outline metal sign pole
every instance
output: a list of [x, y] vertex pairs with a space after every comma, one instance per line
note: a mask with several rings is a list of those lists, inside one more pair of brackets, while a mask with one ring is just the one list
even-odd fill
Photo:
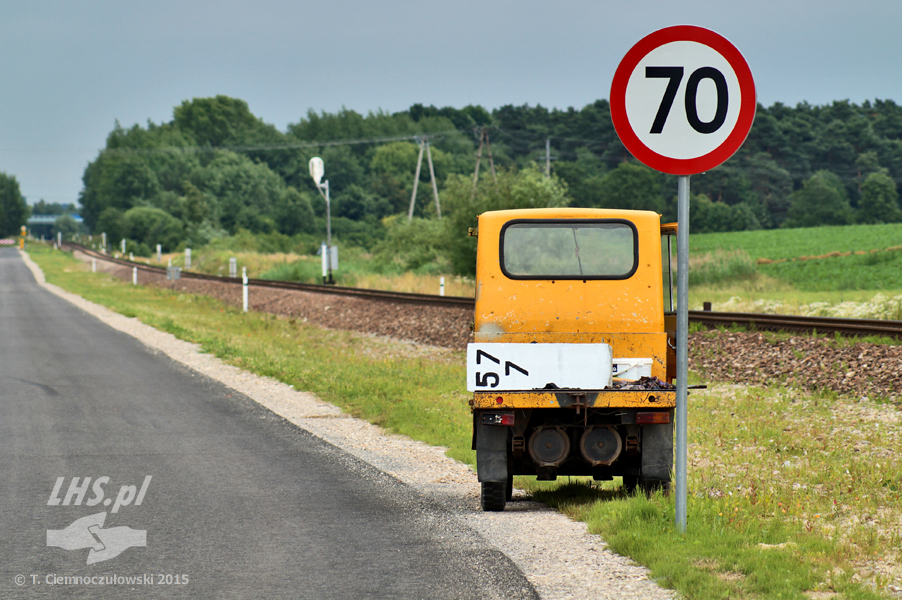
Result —
[[327, 179], [323, 185], [325, 189], [325, 198], [327, 206], [327, 242], [326, 255], [328, 274], [328, 279], [327, 283], [331, 284], [334, 283], [332, 271], [332, 258], [331, 254], [332, 250], [331, 219], [330, 194], [329, 182]]
[[[725, 38], [710, 30], [688, 25], [679, 25], [658, 30], [644, 37], [629, 50], [619, 64], [612, 80], [610, 98], [611, 119], [620, 139], [628, 151], [642, 163], [661, 172], [678, 176], [678, 246], [676, 360], [677, 380], [675, 450], [676, 509], [675, 520], [678, 530], [684, 534], [687, 524], [688, 305], [689, 237], [689, 175], [708, 171], [730, 158], [743, 144], [753, 123], [757, 105], [754, 81], [749, 66], [736, 47]], [[698, 115], [698, 102], [703, 96], [706, 102], [716, 101], [717, 113], [711, 121], [703, 122]], [[676, 94], [685, 94], [678, 104], [685, 104], [685, 111], [672, 111]], [[697, 83], [709, 78], [715, 85], [702, 90]], [[685, 87], [681, 83], [684, 71], [692, 73]], [[670, 78], [663, 96], [660, 78]], [[718, 64], [699, 68], [699, 64]]]
[[688, 257], [689, 243], [689, 198], [690, 176], [678, 176], [677, 287], [676, 367], [677, 386], [675, 467], [676, 487], [676, 496], [675, 519], [678, 530], [682, 533], [686, 533], [687, 521], [687, 463], [688, 351], [688, 281], [689, 261]]

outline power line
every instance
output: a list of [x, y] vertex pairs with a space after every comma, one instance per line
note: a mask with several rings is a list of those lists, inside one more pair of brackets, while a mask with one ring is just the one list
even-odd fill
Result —
[[175, 152], [189, 152], [226, 151], [244, 152], [259, 151], [272, 151], [347, 145], [386, 143], [396, 141], [416, 140], [427, 135], [431, 137], [439, 136], [462, 135], [458, 130], [449, 130], [440, 132], [402, 136], [348, 140], [339, 140], [312, 142], [301, 142], [230, 146], [168, 146], [148, 148], [121, 148], [101, 149], [100, 153], [123, 154], [141, 154]]

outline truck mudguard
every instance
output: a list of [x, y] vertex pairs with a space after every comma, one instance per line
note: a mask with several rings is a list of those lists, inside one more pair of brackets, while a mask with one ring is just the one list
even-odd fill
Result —
[[476, 422], [476, 431], [477, 473], [479, 482], [506, 482], [508, 477], [508, 427], [493, 425], [488, 425]]
[[642, 465], [641, 470], [642, 478], [647, 480], [670, 481], [673, 464], [673, 440], [672, 423], [664, 424], [645, 425], [642, 429]]

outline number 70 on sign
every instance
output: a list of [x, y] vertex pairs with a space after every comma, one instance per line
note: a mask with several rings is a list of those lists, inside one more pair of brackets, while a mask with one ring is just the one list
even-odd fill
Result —
[[611, 90], [611, 109], [614, 126], [627, 149], [644, 164], [663, 172], [678, 175], [690, 175], [710, 169], [728, 159], [744, 142], [753, 121], [756, 108], [755, 88], [750, 69], [741, 54], [728, 40], [709, 30], [691, 26], [676, 26], [657, 31], [644, 38], [627, 53], [615, 73]]

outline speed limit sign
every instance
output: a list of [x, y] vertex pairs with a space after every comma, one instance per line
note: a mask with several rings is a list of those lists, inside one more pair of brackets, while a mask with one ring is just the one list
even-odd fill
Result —
[[613, 79], [610, 97], [613, 124], [622, 142], [637, 159], [656, 170], [675, 175], [697, 174], [719, 165], [735, 153], [747, 137], [756, 112], [756, 94], [751, 71], [742, 55], [727, 39], [709, 30], [693, 26], [675, 26], [659, 30], [645, 37], [632, 47], [619, 64]]

